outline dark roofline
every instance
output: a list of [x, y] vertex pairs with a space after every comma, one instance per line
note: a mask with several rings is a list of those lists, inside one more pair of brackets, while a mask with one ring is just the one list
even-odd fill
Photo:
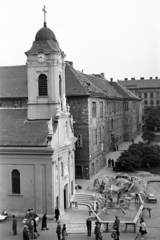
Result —
[[0, 68], [4, 68], [17, 67], [26, 67], [26, 65], [11, 65], [9, 66], [0, 66]]
[[[32, 145], [28, 146], [24, 145], [0, 145], [0, 154], [8, 155], [9, 154], [24, 154], [26, 153], [28, 155], [49, 155], [53, 154], [54, 150], [52, 148], [48, 148], [48, 146], [46, 145], [38, 145], [40, 146]], [[23, 146], [24, 148], [24, 149], [22, 148]]]

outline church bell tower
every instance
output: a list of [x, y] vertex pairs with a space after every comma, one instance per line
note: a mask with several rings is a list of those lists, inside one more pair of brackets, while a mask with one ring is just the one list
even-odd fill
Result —
[[28, 120], [47, 119], [53, 118], [56, 114], [57, 110], [62, 110], [62, 102], [66, 104], [65, 89], [65, 61], [64, 63], [65, 54], [60, 48], [55, 35], [52, 30], [47, 27], [46, 20], [46, 11], [45, 7], [43, 8], [44, 14], [44, 25], [37, 33], [31, 49], [25, 53], [27, 57], [27, 67], [28, 89]]

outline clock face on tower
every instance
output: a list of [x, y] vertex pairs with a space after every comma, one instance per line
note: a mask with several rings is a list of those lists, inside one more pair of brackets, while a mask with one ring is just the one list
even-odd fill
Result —
[[37, 56], [37, 61], [42, 62], [44, 62], [46, 58], [45, 54], [41, 53], [40, 52]]

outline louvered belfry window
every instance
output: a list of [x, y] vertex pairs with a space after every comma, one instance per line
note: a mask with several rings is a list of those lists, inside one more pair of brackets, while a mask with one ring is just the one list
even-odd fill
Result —
[[61, 90], [62, 86], [62, 82], [61, 75], [59, 75], [59, 94], [61, 98], [62, 96], [62, 88]]
[[14, 169], [12, 172], [12, 194], [20, 194], [20, 172], [18, 170]]
[[47, 76], [45, 74], [41, 74], [39, 77], [39, 96], [47, 96], [48, 94], [47, 80]]

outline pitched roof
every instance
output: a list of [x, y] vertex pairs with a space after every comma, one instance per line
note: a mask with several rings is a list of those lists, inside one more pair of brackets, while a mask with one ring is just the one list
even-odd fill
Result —
[[14, 66], [4, 67], [0, 67], [0, 97], [26, 97], [28, 96], [27, 87], [27, 69], [25, 65], [21, 65], [23, 66]]
[[20, 146], [34, 146], [32, 145], [38, 146], [42, 145], [46, 146], [47, 145], [46, 138], [48, 134], [48, 122], [49, 121], [45, 120], [27, 121], [27, 109], [9, 108], [11, 109], [5, 108], [1, 108], [0, 111], [0, 145], [5, 145]]
[[119, 79], [118, 83], [129, 88], [129, 87], [132, 88], [160, 88], [160, 79], [156, 79], [148, 80], [144, 79], [146, 80], [134, 80], [120, 81]]
[[125, 87], [116, 82], [112, 82], [113, 87], [117, 90], [117, 93], [118, 91], [120, 95], [125, 98], [131, 98], [136, 100], [140, 100], [140, 98], [130, 91]]
[[106, 93], [108, 97], [120, 97], [121, 99], [121, 95], [116, 91], [117, 90], [113, 88], [107, 80], [101, 77], [97, 77], [97, 74], [96, 76], [92, 75], [83, 74], [87, 79], [100, 89]]

